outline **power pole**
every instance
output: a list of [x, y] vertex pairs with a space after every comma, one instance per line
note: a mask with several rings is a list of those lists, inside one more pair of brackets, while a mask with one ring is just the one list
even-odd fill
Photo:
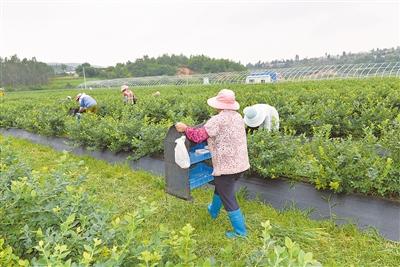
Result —
[[83, 70], [83, 71], [84, 80], [85, 90], [87, 89], [86, 85], [86, 81], [85, 72], [84, 66], [82, 66]]

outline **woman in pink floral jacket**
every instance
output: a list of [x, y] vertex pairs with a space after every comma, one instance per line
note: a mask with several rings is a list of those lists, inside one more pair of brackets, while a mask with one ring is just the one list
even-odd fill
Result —
[[209, 149], [212, 155], [213, 173], [215, 186], [215, 190], [212, 203], [207, 207], [212, 219], [216, 219], [223, 204], [227, 211], [234, 230], [225, 234], [230, 238], [237, 236], [246, 236], [246, 228], [244, 218], [238, 205], [235, 195], [235, 183], [250, 166], [249, 163], [245, 126], [242, 116], [237, 111], [240, 107], [238, 102], [236, 102], [234, 92], [227, 89], [222, 89], [216, 97], [208, 99], [207, 104], [218, 110], [219, 113], [208, 120], [202, 128], [195, 128], [189, 127], [183, 123], [176, 123], [176, 129], [180, 132], [185, 132], [186, 136], [192, 141], [198, 143], [207, 140]]

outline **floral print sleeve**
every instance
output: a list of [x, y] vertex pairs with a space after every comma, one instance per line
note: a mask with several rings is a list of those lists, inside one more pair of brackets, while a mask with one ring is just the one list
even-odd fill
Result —
[[187, 127], [185, 131], [185, 133], [188, 139], [196, 143], [200, 143], [204, 141], [209, 137], [207, 132], [205, 128], [203, 127], [197, 128]]

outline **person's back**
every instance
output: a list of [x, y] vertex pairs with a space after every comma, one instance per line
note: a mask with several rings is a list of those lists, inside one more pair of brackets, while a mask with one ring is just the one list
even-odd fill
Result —
[[211, 152], [214, 169], [214, 175], [229, 174], [243, 172], [249, 168], [249, 163], [246, 138], [245, 125], [241, 116], [239, 113], [233, 110], [222, 110], [219, 114], [212, 117], [204, 126], [208, 133], [209, 134], [208, 145]]
[[79, 103], [79, 113], [86, 112], [93, 113], [97, 113], [97, 104], [96, 100], [92, 97], [83, 93], [81, 93], [76, 96], [76, 101], [80, 102]]
[[123, 93], [123, 95], [129, 99], [133, 99], [133, 92], [132, 91], [128, 89], [129, 90], [125, 90]]
[[136, 104], [136, 98], [132, 91], [131, 91], [127, 85], [123, 85], [122, 87], [121, 85], [121, 91], [123, 96], [123, 100], [125, 104]]
[[96, 103], [95, 99], [88, 95], [85, 94], [80, 97], [79, 102], [80, 106], [84, 108], [89, 108], [95, 105], [97, 105], [97, 101]]
[[266, 117], [264, 121], [264, 128], [270, 130], [279, 130], [279, 116], [278, 112], [275, 107], [271, 106], [267, 104], [261, 104], [259, 105], [263, 105], [266, 110]]
[[269, 130], [269, 131], [274, 130], [279, 130], [279, 116], [278, 112], [275, 107], [271, 106], [267, 104], [255, 104], [255, 105], [247, 107], [243, 110], [244, 114], [244, 120], [246, 125], [252, 129], [259, 128], [263, 128]]
[[208, 99], [207, 104], [218, 111], [219, 113], [211, 118], [201, 127], [188, 127], [185, 123], [178, 122], [175, 126], [178, 132], [184, 132], [188, 139], [194, 142], [199, 143], [207, 140], [212, 159], [214, 182], [214, 193], [212, 201], [207, 209], [212, 219], [216, 219], [223, 204], [234, 230], [226, 232], [227, 238], [245, 237], [247, 232], [244, 219], [235, 195], [235, 182], [242, 177], [243, 173], [250, 168], [247, 147], [246, 135], [244, 122], [241, 116], [237, 111], [240, 107], [239, 103], [235, 100], [235, 94], [232, 90], [226, 89], [222, 89], [217, 96]]

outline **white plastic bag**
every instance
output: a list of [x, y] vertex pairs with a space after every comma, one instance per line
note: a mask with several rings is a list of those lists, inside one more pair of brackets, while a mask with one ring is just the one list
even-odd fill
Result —
[[186, 148], [185, 144], [186, 138], [185, 136], [181, 136], [181, 137], [175, 140], [176, 145], [175, 148], [175, 161], [177, 165], [184, 169], [190, 167], [190, 159], [189, 154]]

